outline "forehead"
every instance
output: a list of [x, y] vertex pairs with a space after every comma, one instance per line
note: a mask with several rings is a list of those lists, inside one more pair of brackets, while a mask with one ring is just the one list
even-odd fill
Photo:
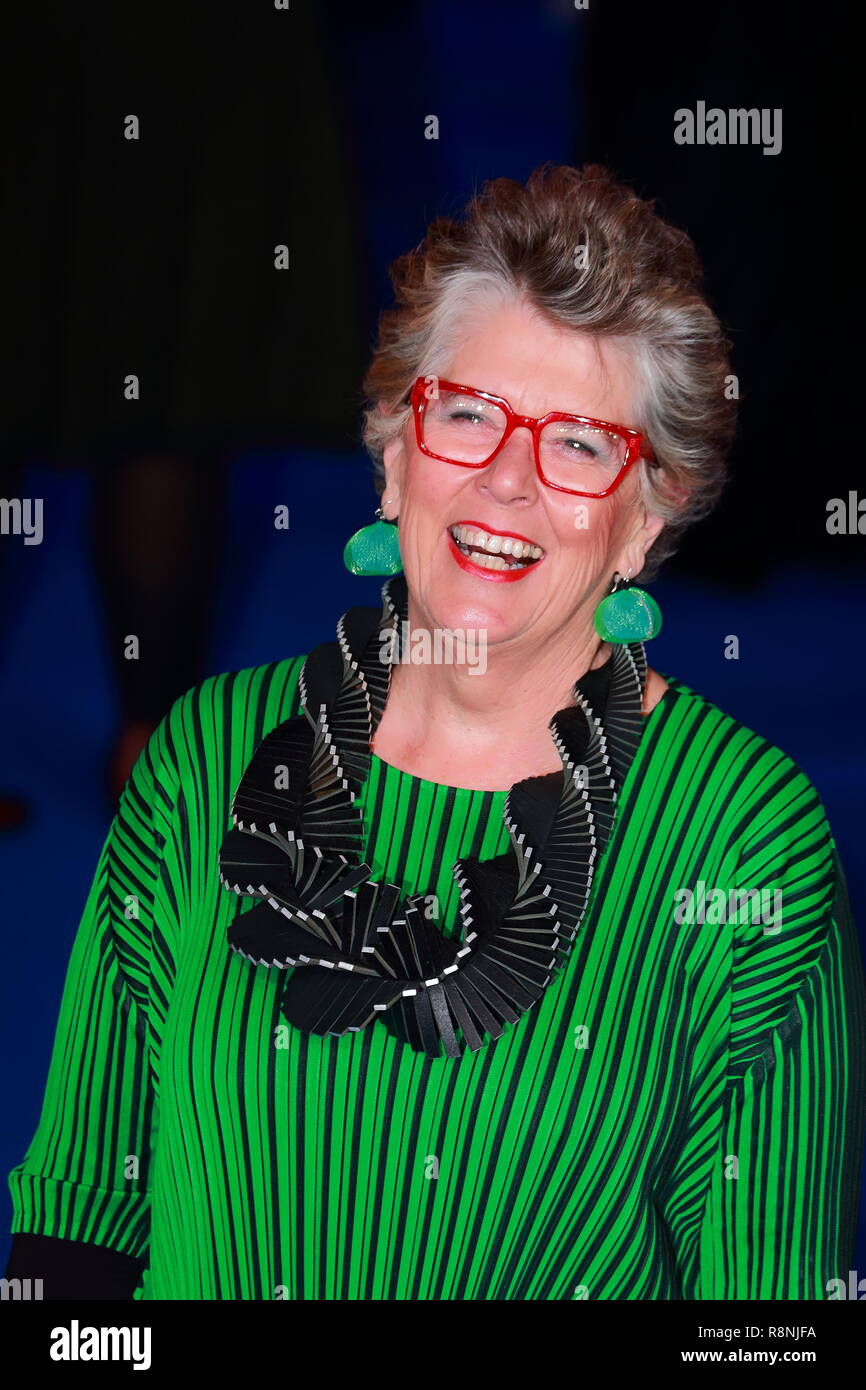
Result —
[[554, 410], [594, 416], [630, 426], [635, 415], [636, 385], [632, 356], [624, 344], [552, 323], [532, 308], [520, 303], [470, 310], [460, 326], [457, 346], [442, 377], [505, 397], [517, 412], [537, 417]]

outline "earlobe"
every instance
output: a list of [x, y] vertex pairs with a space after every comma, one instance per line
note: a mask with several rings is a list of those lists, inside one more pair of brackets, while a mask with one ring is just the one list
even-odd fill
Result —
[[663, 518], [654, 516], [650, 520], [646, 530], [646, 543], [641, 561], [642, 565], [645, 561], [646, 554], [654, 544], [663, 530], [665, 523]]
[[385, 516], [392, 521], [399, 513], [402, 474], [405, 458], [401, 440], [396, 438], [391, 440], [384, 446], [382, 459], [385, 476], [385, 484], [381, 503]]
[[654, 514], [644, 514], [645, 521], [626, 549], [624, 556], [624, 566], [620, 568], [620, 572], [625, 573], [630, 567], [632, 576], [639, 574], [643, 568], [647, 554], [658, 537], [664, 526], [664, 519]]

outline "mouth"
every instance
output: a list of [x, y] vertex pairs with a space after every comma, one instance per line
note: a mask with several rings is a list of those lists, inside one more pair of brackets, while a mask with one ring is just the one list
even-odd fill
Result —
[[452, 554], [462, 568], [481, 577], [509, 581], [521, 578], [543, 561], [545, 550], [528, 538], [512, 533], [494, 531], [475, 522], [467, 521], [453, 524], [447, 528]]

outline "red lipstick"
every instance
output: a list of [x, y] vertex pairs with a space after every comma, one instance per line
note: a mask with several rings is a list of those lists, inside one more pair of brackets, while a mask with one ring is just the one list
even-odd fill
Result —
[[[543, 561], [544, 557], [525, 567], [509, 570], [491, 570], [475, 563], [457, 547], [449, 530], [445, 530], [450, 551], [457, 564], [468, 573], [486, 580], [496, 582], [516, 582], [537, 568]], [[508, 532], [493, 532], [492, 528], [486, 527], [487, 531], [492, 534], [507, 535], [520, 540], [530, 539]], [[480, 526], [480, 523], [466, 523], [464, 524]]]
[[539, 544], [530, 538], [519, 533], [508, 531], [502, 531], [495, 528], [486, 523], [470, 519], [462, 519], [451, 524], [477, 528], [493, 535], [505, 536], [522, 541], [532, 545]]

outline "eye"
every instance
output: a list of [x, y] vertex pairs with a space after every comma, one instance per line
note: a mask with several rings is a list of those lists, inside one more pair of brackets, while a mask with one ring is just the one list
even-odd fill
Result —
[[590, 445], [585, 438], [574, 436], [576, 437], [562, 437], [560, 442], [568, 447], [566, 451], [585, 454], [589, 457], [594, 458], [598, 458], [598, 450]]
[[498, 418], [499, 412], [493, 408], [487, 407], [484, 403], [472, 400], [463, 400], [444, 404], [441, 419], [446, 426], [456, 426], [477, 431], [481, 429], [499, 431], [503, 427]]

